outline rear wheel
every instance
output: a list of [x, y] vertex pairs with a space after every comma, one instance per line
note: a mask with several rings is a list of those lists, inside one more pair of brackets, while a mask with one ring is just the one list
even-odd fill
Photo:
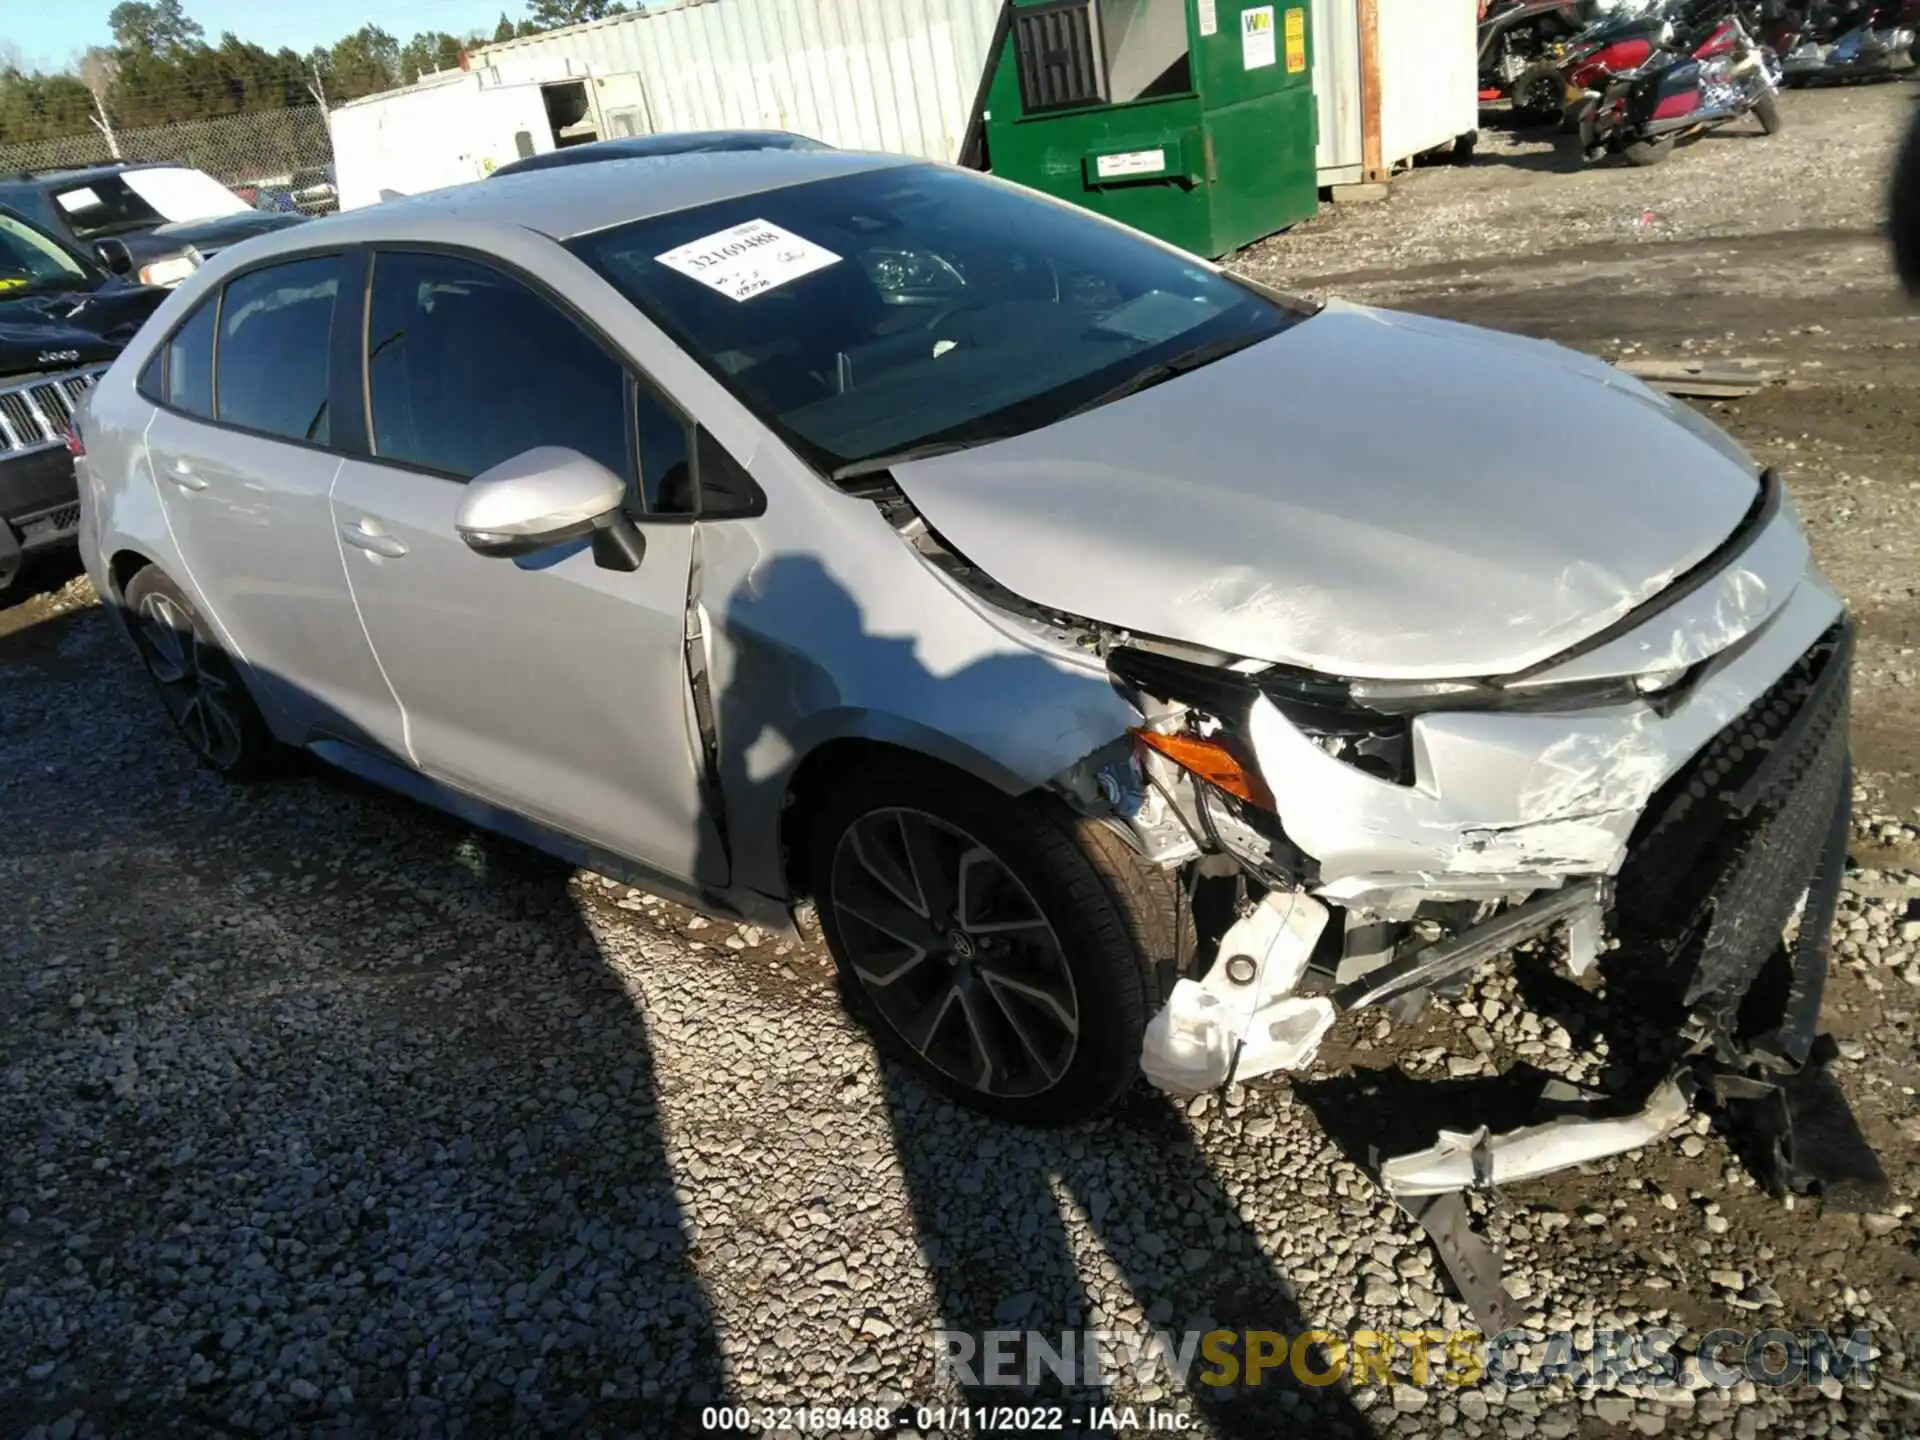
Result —
[[1759, 98], [1754, 104], [1753, 112], [1765, 134], [1772, 135], [1780, 132], [1784, 127], [1784, 118], [1779, 108], [1777, 96], [1769, 93]]
[[822, 925], [849, 999], [878, 1042], [940, 1091], [975, 1109], [1019, 1124], [1066, 1124], [1096, 1115], [1125, 1092], [1137, 1072], [1145, 1024], [1170, 987], [1187, 936], [1174, 877], [1145, 865], [1112, 833], [1074, 816], [1052, 797], [1011, 798], [943, 767], [902, 759], [849, 775], [822, 805], [812, 829], [808, 863]]
[[1532, 126], [1552, 124], [1561, 118], [1566, 104], [1566, 84], [1558, 69], [1551, 66], [1543, 66], [1523, 75], [1515, 85], [1512, 104], [1514, 118], [1520, 124]]
[[1658, 139], [1637, 141], [1624, 145], [1622, 152], [1631, 164], [1642, 167], [1656, 165], [1665, 161], [1673, 151], [1676, 143], [1674, 137], [1669, 136]]
[[223, 775], [239, 778], [267, 769], [276, 752], [275, 742], [234, 666], [203, 617], [176, 584], [155, 566], [142, 569], [126, 587], [125, 602], [135, 643], [171, 719], [202, 763]]

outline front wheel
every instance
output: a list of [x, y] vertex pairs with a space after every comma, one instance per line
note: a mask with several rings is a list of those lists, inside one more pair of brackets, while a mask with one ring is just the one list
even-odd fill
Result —
[[1756, 100], [1753, 107], [1753, 113], [1757, 119], [1764, 133], [1770, 136], [1779, 133], [1784, 127], [1784, 118], [1779, 108], [1777, 96], [1768, 92]]
[[209, 625], [179, 587], [155, 565], [138, 572], [126, 588], [125, 603], [135, 644], [171, 719], [201, 762], [222, 775], [238, 779], [267, 770], [276, 753], [276, 743], [237, 671]]
[[823, 805], [812, 826], [808, 864], [819, 915], [849, 1003], [879, 1045], [951, 1098], [997, 1118], [1025, 1124], [1065, 1124], [1095, 1116], [1122, 1095], [1137, 1074], [1144, 1029], [1181, 959], [1180, 893], [1171, 876], [1144, 864], [1111, 832], [1075, 817], [1052, 797], [1007, 797], [976, 781], [930, 764], [900, 759], [850, 775]]

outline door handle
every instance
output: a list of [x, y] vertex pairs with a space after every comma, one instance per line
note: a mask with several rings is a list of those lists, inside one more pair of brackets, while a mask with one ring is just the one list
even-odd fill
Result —
[[166, 477], [179, 488], [189, 491], [198, 491], [206, 489], [208, 482], [193, 471], [185, 460], [175, 460], [165, 471]]
[[389, 558], [397, 558], [407, 553], [407, 547], [395, 537], [365, 528], [363, 521], [340, 524], [340, 533], [348, 543], [371, 553]]

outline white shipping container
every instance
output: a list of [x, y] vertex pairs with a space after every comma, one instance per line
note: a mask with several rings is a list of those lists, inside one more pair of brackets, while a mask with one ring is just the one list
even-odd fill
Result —
[[[1477, 0], [1373, 0], [1378, 12], [1381, 165], [1388, 169], [1478, 129]], [[1365, 147], [1359, 0], [1312, 0], [1316, 104], [1320, 127], [1317, 158], [1321, 185], [1354, 183], [1363, 179]]]
[[[557, 63], [572, 63], [598, 79], [637, 74], [642, 102], [633, 133], [728, 128], [769, 128], [795, 131], [844, 148], [878, 150], [945, 160], [956, 159], [970, 117], [1000, 7], [1000, 0], [708, 0], [624, 16], [487, 47], [476, 57], [508, 79], [551, 72]], [[601, 108], [610, 118], [616, 108], [602, 88]]]
[[[526, 65], [512, 81], [495, 69], [483, 66], [425, 77], [415, 85], [350, 102], [329, 113], [342, 210], [386, 199], [480, 179], [511, 160], [554, 150], [561, 141], [560, 120], [579, 116], [564, 128], [566, 136], [596, 137], [603, 132], [599, 87], [557, 60], [543, 77]], [[637, 82], [625, 90], [614, 86], [617, 96], [637, 90]]]
[[485, 88], [480, 74], [457, 72], [427, 80], [407, 89], [368, 97], [331, 110], [329, 117], [341, 210], [351, 210], [389, 198], [476, 180], [517, 156], [516, 135], [545, 136], [549, 134], [540, 88], [536, 84]]
[[1477, 0], [1379, 0], [1382, 163], [1390, 167], [1478, 129], [1477, 37]]

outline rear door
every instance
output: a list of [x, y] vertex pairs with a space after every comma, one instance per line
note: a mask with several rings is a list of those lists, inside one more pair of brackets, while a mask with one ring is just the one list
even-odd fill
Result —
[[348, 591], [328, 498], [342, 459], [335, 451], [330, 346], [337, 297], [352, 294], [361, 261], [348, 253], [295, 258], [244, 272], [210, 295], [177, 328], [141, 384], [157, 407], [146, 441], [167, 518], [191, 581], [252, 673], [258, 700], [300, 733], [315, 731], [403, 755], [399, 708], [381, 675]]
[[[455, 253], [393, 249], [374, 256], [366, 327], [368, 456], [347, 461], [333, 490], [333, 517], [344, 542], [347, 573], [373, 647], [406, 715], [411, 749], [421, 770], [454, 788], [681, 879], [722, 883], [727, 866], [704, 800], [686, 661], [686, 624], [693, 527], [692, 494], [685, 426], [556, 298], [486, 261]], [[647, 552], [636, 572], [600, 569], [584, 540], [518, 560], [480, 557], [457, 538], [454, 520], [472, 476], [536, 446], [564, 446], [590, 456], [628, 479]], [[636, 454], [642, 429], [649, 435], [647, 467], [659, 505], [645, 509]]]

